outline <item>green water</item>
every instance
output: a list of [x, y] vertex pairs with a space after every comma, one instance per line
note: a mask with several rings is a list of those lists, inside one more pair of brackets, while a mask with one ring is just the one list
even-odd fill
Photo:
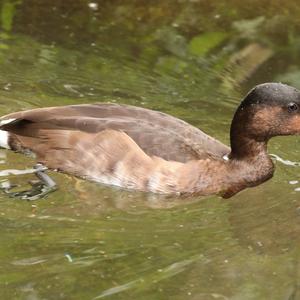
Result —
[[[300, 299], [300, 199], [299, 167], [277, 161], [275, 177], [261, 186], [246, 190], [228, 200], [215, 197], [178, 199], [122, 190], [84, 181], [67, 175], [51, 172], [60, 189], [41, 201], [29, 202], [8, 198], [4, 193], [0, 193], [0, 299], [72, 299], [213, 300]], [[226, 143], [232, 114], [243, 95], [255, 84], [268, 81], [281, 81], [300, 87], [300, 4], [296, 1], [187, 1], [85, 1], [7, 0], [0, 2], [0, 114], [26, 109], [46, 106], [100, 102], [127, 103], [160, 110], [184, 119]], [[299, 137], [274, 138], [270, 144], [269, 151], [289, 161], [300, 161]], [[1, 149], [0, 154], [0, 170], [31, 168], [35, 161], [30, 158]], [[28, 176], [0, 178], [21, 184], [34, 177]]]

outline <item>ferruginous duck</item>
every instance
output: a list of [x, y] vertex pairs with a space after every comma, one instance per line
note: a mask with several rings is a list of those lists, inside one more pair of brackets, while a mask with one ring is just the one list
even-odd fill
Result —
[[227, 199], [245, 188], [259, 185], [272, 177], [274, 170], [274, 166], [267, 152], [267, 143], [271, 137], [285, 135], [295, 135], [300, 133], [300, 91], [287, 85], [278, 83], [265, 83], [255, 87], [248, 93], [235, 112], [231, 125], [230, 134], [231, 148], [227, 146], [187, 123], [164, 113], [134, 106], [101, 103], [42, 108], [12, 113], [0, 118], [0, 146], [14, 151], [34, 153], [38, 162], [49, 168], [105, 184], [113, 185], [128, 189], [167, 194], [190, 194], [203, 195], [218, 194]]

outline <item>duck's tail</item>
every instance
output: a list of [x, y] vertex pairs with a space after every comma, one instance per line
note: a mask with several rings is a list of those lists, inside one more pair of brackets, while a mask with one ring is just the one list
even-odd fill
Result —
[[14, 118], [7, 118], [9, 119], [4, 119], [0, 120], [0, 147], [2, 148], [11, 149], [10, 142], [10, 134], [8, 129], [9, 125], [11, 125], [16, 122], [16, 119]]

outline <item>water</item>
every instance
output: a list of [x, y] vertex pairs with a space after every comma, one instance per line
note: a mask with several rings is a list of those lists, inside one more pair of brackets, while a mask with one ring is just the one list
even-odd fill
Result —
[[[213, 299], [300, 299], [299, 282], [300, 185], [299, 168], [300, 154], [298, 137], [286, 137], [272, 139], [269, 149], [277, 157], [275, 177], [259, 187], [245, 190], [227, 201], [215, 196], [202, 198], [174, 198], [127, 191], [88, 182], [67, 175], [50, 172], [60, 189], [41, 201], [29, 202], [9, 198], [4, 193], [0, 194], [0, 299], [141, 299], [145, 300], [174, 299], [208, 300]], [[300, 87], [299, 50], [300, 46], [299, 9], [298, 1], [288, 1], [283, 4], [255, 1], [162, 1], [152, 4], [145, 1], [45, 1], [7, 1], [1, 1], [0, 65], [0, 115], [23, 109], [57, 105], [100, 102], [127, 103], [160, 110], [184, 119], [226, 143], [232, 115], [241, 98], [255, 84], [267, 81], [282, 81]], [[0, 154], [0, 171], [30, 169], [34, 164], [34, 159], [1, 149]], [[35, 176], [24, 174], [20, 176], [2, 176], [0, 180], [23, 184]]]

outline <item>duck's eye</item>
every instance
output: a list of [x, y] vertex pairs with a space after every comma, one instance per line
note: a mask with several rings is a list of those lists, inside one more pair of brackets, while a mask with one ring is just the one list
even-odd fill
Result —
[[298, 105], [297, 104], [292, 102], [293, 103], [289, 103], [288, 106], [288, 111], [290, 112], [294, 112], [298, 110]]

